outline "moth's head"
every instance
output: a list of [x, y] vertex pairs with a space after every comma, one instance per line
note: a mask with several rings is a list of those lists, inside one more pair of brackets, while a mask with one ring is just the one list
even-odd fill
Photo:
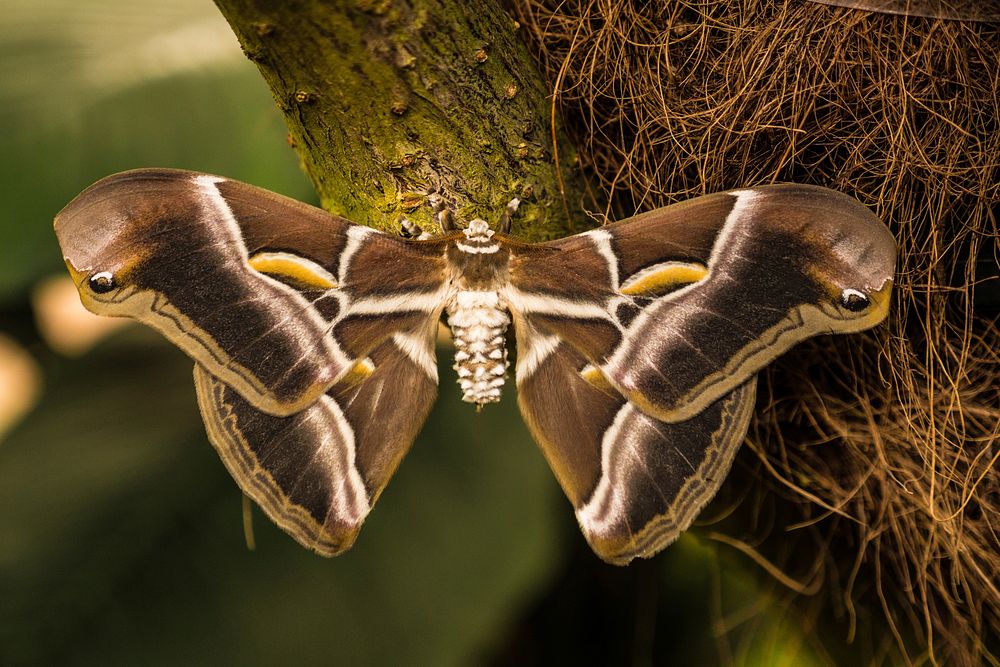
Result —
[[469, 240], [479, 240], [485, 242], [489, 242], [494, 235], [494, 231], [489, 227], [489, 223], [482, 219], [477, 218], [470, 221], [468, 225], [463, 231], [465, 237]]
[[74, 199], [55, 217], [54, 228], [68, 269], [87, 308], [100, 314], [115, 314], [122, 302], [136, 292], [135, 279], [139, 270], [165, 238], [163, 231], [169, 230], [169, 218], [184, 213], [190, 197], [176, 196], [183, 194], [175, 171], [143, 169], [112, 175], [93, 184]]

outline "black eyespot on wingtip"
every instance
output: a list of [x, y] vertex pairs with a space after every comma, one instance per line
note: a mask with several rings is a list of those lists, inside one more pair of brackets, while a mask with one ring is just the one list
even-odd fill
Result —
[[89, 288], [95, 293], [100, 294], [105, 294], [115, 289], [116, 285], [113, 275], [109, 272], [101, 272], [93, 274], [88, 281]]
[[847, 289], [842, 292], [840, 301], [842, 306], [847, 310], [851, 312], [861, 312], [867, 309], [870, 304], [870, 300], [864, 293], [851, 289]]

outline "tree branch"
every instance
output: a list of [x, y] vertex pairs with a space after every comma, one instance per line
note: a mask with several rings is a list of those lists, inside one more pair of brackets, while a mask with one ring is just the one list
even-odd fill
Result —
[[583, 189], [570, 143], [549, 122], [551, 111], [547, 90], [517, 32], [518, 25], [493, 2], [469, 4], [458, 0], [324, 0], [215, 0], [250, 59], [257, 64], [285, 116], [294, 143], [326, 209], [362, 223], [387, 230], [396, 229], [402, 214], [425, 226], [431, 219], [425, 196], [432, 188], [454, 202], [461, 218], [482, 217], [495, 224], [509, 199], [519, 196], [524, 202], [514, 225], [514, 233], [528, 240], [555, 238], [580, 229]]

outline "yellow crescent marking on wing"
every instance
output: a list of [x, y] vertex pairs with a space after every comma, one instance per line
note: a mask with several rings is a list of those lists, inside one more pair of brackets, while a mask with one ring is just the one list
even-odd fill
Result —
[[597, 389], [607, 392], [611, 392], [616, 391], [613, 386], [604, 374], [596, 367], [589, 364], [579, 371], [579, 375], [588, 383]]
[[259, 252], [249, 259], [249, 265], [256, 271], [276, 277], [284, 278], [291, 282], [304, 286], [319, 289], [332, 289], [337, 287], [337, 282], [334, 276], [314, 262], [294, 254], [279, 252]]
[[699, 263], [677, 262], [665, 262], [645, 269], [629, 277], [621, 286], [619, 291], [623, 294], [630, 295], [642, 295], [650, 292], [677, 287], [699, 281], [706, 277], [708, 273], [707, 267]]
[[350, 386], [362, 382], [372, 375], [375, 369], [375, 365], [370, 358], [365, 358], [354, 365], [337, 383], [338, 386]]

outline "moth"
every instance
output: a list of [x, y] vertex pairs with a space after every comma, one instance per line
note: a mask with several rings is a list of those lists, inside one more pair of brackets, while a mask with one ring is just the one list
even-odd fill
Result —
[[538, 244], [521, 243], [478, 218], [435, 236], [409, 239], [380, 232], [268, 191], [217, 176], [166, 169], [143, 169], [109, 176], [80, 193], [55, 219], [55, 232], [85, 307], [98, 314], [135, 318], [161, 332], [193, 359], [196, 394], [210, 440], [242, 490], [298, 542], [325, 556], [337, 554], [352, 546], [359, 528], [421, 428], [437, 394], [436, 331], [444, 314], [454, 336], [455, 365], [464, 400], [481, 406], [498, 400], [508, 372], [506, 332], [512, 324], [517, 347], [514, 373], [520, 410], [573, 507], [582, 531], [598, 556], [615, 564], [653, 555], [677, 538], [719, 488], [749, 425], [758, 371], [797, 342], [816, 334], [857, 332], [881, 322], [888, 310], [895, 258], [895, 240], [879, 218], [852, 197], [811, 185], [775, 185], [703, 196], [570, 237]]

